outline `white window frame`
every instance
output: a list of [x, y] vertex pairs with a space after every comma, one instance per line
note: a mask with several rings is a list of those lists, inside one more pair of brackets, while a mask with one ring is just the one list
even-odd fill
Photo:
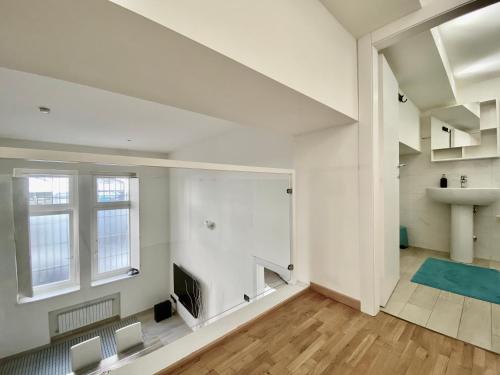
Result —
[[[28, 200], [29, 216], [44, 216], [68, 213], [70, 222], [69, 226], [71, 231], [70, 236], [70, 276], [68, 280], [33, 286], [33, 297], [56, 292], [60, 290], [65, 290], [72, 287], [79, 286], [80, 282], [79, 247], [79, 236], [78, 183], [78, 171], [68, 170], [31, 169], [14, 169], [14, 177], [49, 177], [55, 176], [58, 177], [69, 177], [69, 202], [64, 204], [30, 205]], [[30, 239], [30, 255], [31, 253], [31, 238]], [[31, 236], [31, 229], [29, 229], [29, 235]], [[28, 229], [30, 225], [28, 222]]]
[[[94, 174], [93, 177], [92, 202], [93, 202], [92, 219], [92, 282], [108, 279], [113, 279], [114, 277], [127, 275], [128, 271], [132, 268], [136, 268], [133, 264], [133, 252], [137, 252], [140, 250], [133, 247], [133, 241], [132, 237], [133, 233], [131, 218], [132, 212], [132, 198], [130, 192], [130, 179], [135, 176], [126, 173], [122, 174]], [[111, 210], [114, 209], [129, 209], [129, 215], [128, 219], [129, 229], [129, 266], [103, 273], [99, 273], [98, 262], [99, 257], [98, 248], [98, 224], [97, 217], [98, 211], [107, 210]], [[128, 201], [106, 202], [98, 202], [97, 185], [97, 178], [125, 178], [129, 179], [129, 194]]]

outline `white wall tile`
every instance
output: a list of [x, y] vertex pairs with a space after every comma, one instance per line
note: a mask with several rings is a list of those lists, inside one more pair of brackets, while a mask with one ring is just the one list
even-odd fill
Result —
[[[443, 173], [447, 175], [449, 187], [460, 187], [460, 175], [468, 175], [468, 187], [500, 187], [500, 159], [471, 160], [451, 162], [431, 162], [430, 139], [422, 139], [421, 145], [422, 149], [421, 154], [400, 156], [401, 163], [408, 165], [401, 169], [400, 188], [400, 223], [408, 227], [409, 243], [413, 246], [448, 252], [450, 244], [450, 206], [433, 201], [427, 197], [425, 188], [439, 186], [439, 181]], [[475, 244], [475, 256], [486, 259], [500, 260], [500, 220], [495, 217], [500, 214], [500, 201], [486, 207], [480, 207], [474, 218], [474, 231], [479, 240]]]

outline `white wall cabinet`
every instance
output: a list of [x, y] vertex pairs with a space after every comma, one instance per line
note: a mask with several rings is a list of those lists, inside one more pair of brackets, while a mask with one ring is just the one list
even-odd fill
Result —
[[417, 153], [421, 151], [420, 140], [420, 111], [409, 98], [405, 103], [399, 102], [399, 122], [398, 129], [399, 131], [400, 155]]

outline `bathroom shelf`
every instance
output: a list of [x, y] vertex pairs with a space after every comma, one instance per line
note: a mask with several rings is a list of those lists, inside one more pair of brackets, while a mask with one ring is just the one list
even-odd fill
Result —
[[441, 149], [432, 150], [432, 161], [442, 161], [461, 160], [463, 157], [463, 150], [462, 146], [457, 148], [453, 148]]
[[500, 155], [495, 155], [487, 155], [474, 157], [460, 158], [449, 158], [437, 159], [431, 160], [434, 162], [446, 162], [451, 161], [470, 160], [480, 160], [485, 159], [500, 158]]
[[[481, 144], [473, 145], [465, 145], [460, 147], [442, 148], [438, 147], [431, 150], [431, 162], [438, 162], [485, 159], [494, 158], [500, 158], [500, 113], [498, 100], [492, 100], [480, 103], [480, 111], [481, 115], [479, 127], [475, 135], [471, 135]], [[443, 143], [441, 137], [437, 142]], [[435, 125], [440, 127], [440, 124]]]

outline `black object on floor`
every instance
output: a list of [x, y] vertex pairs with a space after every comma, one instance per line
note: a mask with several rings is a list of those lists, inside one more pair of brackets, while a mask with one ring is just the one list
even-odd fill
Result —
[[172, 315], [172, 307], [171, 302], [172, 301], [168, 300], [155, 305], [154, 306], [154, 318], [155, 322], [159, 322], [166, 319], [170, 318]]

